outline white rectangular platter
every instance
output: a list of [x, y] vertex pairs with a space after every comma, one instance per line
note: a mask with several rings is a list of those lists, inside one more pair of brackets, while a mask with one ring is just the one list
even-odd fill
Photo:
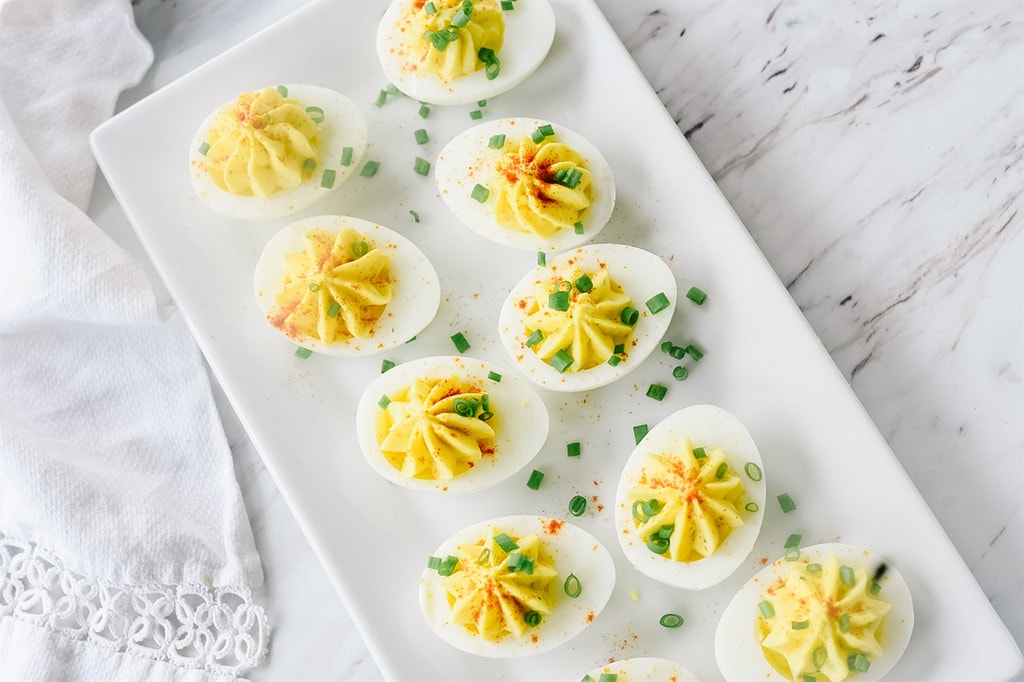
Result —
[[[450, 498], [404, 490], [378, 477], [363, 460], [353, 431], [354, 409], [364, 387], [379, 374], [382, 356], [396, 362], [456, 352], [448, 337], [462, 331], [472, 345], [467, 354], [510, 367], [497, 335], [497, 313], [510, 287], [535, 264], [535, 254], [497, 248], [456, 222], [438, 196], [433, 181], [412, 171], [415, 155], [433, 159], [446, 141], [472, 124], [469, 106], [438, 108], [424, 121], [414, 100], [394, 96], [381, 108], [372, 105], [385, 82], [375, 57], [374, 36], [385, 2], [319, 0], [133, 106], [96, 130], [92, 142], [101, 168], [310, 542], [357, 624], [382, 672], [391, 680], [574, 679], [608, 659], [646, 655], [675, 659], [706, 680], [721, 678], [712, 656], [715, 626], [731, 596], [767, 560], [780, 557], [788, 534], [801, 532], [805, 544], [839, 540], [878, 551], [903, 573], [915, 598], [916, 630], [893, 680], [1005, 680], [1019, 671], [1019, 652], [976, 582], [816, 337], [592, 0], [552, 0], [559, 26], [546, 63], [523, 84], [486, 104], [485, 119], [524, 115], [564, 123], [589, 138], [609, 160], [617, 180], [617, 209], [599, 240], [641, 246], [667, 260], [683, 293], [694, 284], [710, 294], [703, 307], [682, 299], [666, 338], [696, 343], [707, 352], [683, 383], [672, 380], [670, 358], [658, 352], [619, 383], [578, 395], [541, 391], [551, 417], [550, 437], [530, 468], [488, 492]], [[358, 358], [294, 357], [294, 346], [266, 323], [252, 293], [252, 270], [265, 243], [287, 220], [242, 223], [219, 217], [193, 194], [187, 172], [188, 146], [196, 128], [210, 111], [243, 91], [303, 81], [336, 89], [359, 103], [370, 122], [370, 158], [382, 162], [376, 178], [353, 177], [338, 192], [295, 218], [328, 213], [358, 216], [397, 229], [423, 249], [441, 276], [442, 300], [438, 316], [415, 341], [378, 356]], [[497, 662], [464, 654], [438, 641], [418, 611], [417, 584], [426, 558], [442, 540], [469, 523], [514, 513], [567, 517], [567, 502], [578, 492], [592, 499], [589, 511], [575, 522], [601, 539], [615, 557], [618, 583], [606, 609], [581, 636], [552, 652]], [[620, 552], [613, 528], [613, 496], [623, 462], [634, 447], [632, 426], [655, 423], [685, 405], [716, 403], [737, 415], [749, 429], [764, 458], [769, 500], [764, 527], [752, 554], [733, 576], [715, 588], [690, 593], [660, 585], [635, 571]], [[666, 611], [684, 615], [684, 626], [670, 631], [657, 623]], [[788, 491], [799, 507], [785, 515], [773, 499]], [[538, 492], [525, 487], [531, 467], [547, 474]], [[654, 382], [670, 386], [663, 403], [644, 396]], [[581, 440], [583, 456], [569, 460], [564, 445]], [[432, 142], [420, 148], [412, 133], [426, 127]], [[329, 643], [331, 632], [314, 634]]]

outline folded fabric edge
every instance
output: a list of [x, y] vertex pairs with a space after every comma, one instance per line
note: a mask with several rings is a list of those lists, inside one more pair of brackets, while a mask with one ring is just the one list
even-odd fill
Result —
[[34, 543], [10, 537], [0, 531], [0, 621], [8, 617], [40, 627], [71, 640], [88, 642], [108, 653], [122, 653], [144, 659], [169, 663], [180, 668], [198, 670], [217, 675], [236, 675], [259, 664], [267, 652], [269, 640], [269, 621], [262, 607], [253, 603], [250, 590], [244, 587], [211, 587], [195, 584], [167, 585], [125, 585], [78, 573], [65, 567], [59, 557]]

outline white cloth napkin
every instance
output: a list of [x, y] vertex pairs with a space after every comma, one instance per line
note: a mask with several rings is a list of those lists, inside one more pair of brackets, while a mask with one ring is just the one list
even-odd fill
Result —
[[252, 603], [249, 588], [263, 583], [262, 571], [201, 357], [178, 314], [162, 317], [143, 270], [84, 214], [96, 171], [88, 145], [88, 132], [112, 113], [120, 91], [139, 82], [152, 60], [152, 50], [136, 29], [129, 0], [0, 0], [0, 679], [203, 679], [235, 675], [259, 663], [266, 650], [268, 628], [262, 608]]

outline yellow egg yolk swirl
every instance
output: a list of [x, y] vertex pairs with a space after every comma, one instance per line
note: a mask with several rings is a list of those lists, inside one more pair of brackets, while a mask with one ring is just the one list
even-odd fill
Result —
[[743, 521], [740, 513], [744, 492], [740, 479], [727, 463], [721, 449], [710, 450], [698, 449], [686, 438], [682, 451], [647, 454], [637, 485], [627, 492], [627, 502], [631, 507], [639, 539], [652, 551], [674, 561], [689, 563], [711, 556]]
[[[869, 658], [881, 655], [880, 632], [884, 617], [891, 609], [890, 604], [870, 594], [872, 584], [865, 569], [843, 566], [833, 554], [822, 564], [812, 564], [808, 558], [802, 557], [793, 563], [789, 577], [778, 580], [767, 588], [765, 600], [771, 607], [760, 606], [757, 627], [762, 649], [769, 662], [781, 673], [794, 680], [803, 680], [805, 675], [821, 681], [840, 682], [852, 676], [853, 659], [859, 655]], [[766, 607], [771, 617], [765, 617]]]
[[[444, 581], [453, 621], [464, 626], [469, 633], [481, 636], [485, 641], [495, 642], [507, 636], [519, 639], [531, 628], [526, 619], [528, 613], [535, 612], [542, 618], [550, 614], [555, 606], [555, 589], [558, 575], [552, 558], [545, 549], [538, 536], [533, 534], [521, 537], [508, 536], [517, 547], [506, 552], [494, 539], [504, 532], [495, 527], [489, 537], [473, 544], [459, 547], [457, 568]], [[518, 561], [521, 567], [517, 571], [511, 568], [510, 561]]]
[[388, 396], [390, 402], [377, 413], [377, 439], [383, 453], [389, 463], [407, 477], [428, 480], [450, 480], [474, 467], [482, 458], [493, 454], [494, 412], [488, 396], [476, 385], [453, 375], [445, 378], [417, 379], [410, 385]]
[[[497, 162], [491, 188], [496, 193], [495, 214], [496, 222], [506, 229], [547, 238], [564, 229], [573, 230], [576, 223], [582, 221], [593, 199], [592, 176], [580, 154], [554, 137], [546, 137], [538, 145], [529, 135], [517, 140], [507, 141]], [[567, 173], [574, 171], [580, 175], [574, 187], [555, 180], [560, 171]]]
[[[412, 0], [397, 27], [403, 36], [404, 69], [408, 71], [431, 74], [446, 84], [484, 67], [485, 63], [479, 59], [480, 48], [486, 48], [497, 54], [501, 49], [504, 38], [504, 18], [497, 0], [474, 0], [468, 23], [460, 27], [457, 23], [464, 7], [464, 0]], [[431, 40], [430, 36], [439, 32], [451, 36], [453, 40]], [[435, 11], [431, 13], [428, 6], [432, 6]]]
[[328, 344], [340, 340], [369, 337], [392, 297], [393, 286], [389, 271], [389, 257], [379, 249], [371, 246], [358, 231], [347, 228], [335, 234], [319, 228], [308, 230], [304, 236], [305, 248], [301, 251], [288, 253], [284, 255], [285, 279], [275, 297], [275, 305], [268, 318], [272, 325], [300, 343], [304, 338], [316, 339]]
[[[631, 305], [631, 299], [610, 276], [605, 268], [587, 274], [593, 288], [583, 293], [575, 284], [583, 273], [574, 270], [571, 280], [554, 279], [537, 285], [532, 298], [518, 302], [527, 312], [525, 324], [528, 337], [538, 332], [541, 337], [538, 342], [529, 345], [533, 352], [546, 362], [550, 362], [560, 350], [571, 356], [572, 362], [566, 371], [583, 371], [605, 363], [614, 352], [616, 346], [628, 344], [634, 328], [621, 320], [622, 310]], [[569, 290], [567, 310], [552, 309], [550, 296], [560, 288]]]
[[209, 146], [202, 164], [213, 182], [223, 190], [239, 196], [269, 196], [281, 190], [293, 188], [312, 177], [318, 165], [319, 127], [299, 102], [285, 97], [275, 88], [267, 88], [260, 92], [240, 94], [234, 106], [218, 113], [206, 139]]

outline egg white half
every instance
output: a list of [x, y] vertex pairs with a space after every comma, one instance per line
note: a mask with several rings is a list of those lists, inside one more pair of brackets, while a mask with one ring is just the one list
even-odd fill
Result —
[[436, 314], [440, 300], [440, 283], [436, 272], [426, 256], [412, 242], [389, 228], [361, 219], [347, 216], [323, 215], [300, 220], [286, 226], [270, 239], [257, 262], [254, 274], [254, 289], [259, 307], [268, 318], [274, 310], [274, 299], [285, 277], [284, 258], [285, 253], [302, 251], [306, 247], [303, 238], [307, 231], [319, 227], [336, 234], [346, 227], [354, 229], [364, 236], [369, 246], [383, 251], [389, 258], [390, 277], [393, 283], [393, 295], [369, 337], [341, 340], [328, 344], [311, 337], [289, 338], [295, 343], [321, 354], [343, 357], [374, 354], [407, 342], [429, 324]]
[[638, 657], [619, 660], [594, 669], [586, 673], [595, 682], [599, 682], [601, 674], [613, 674], [617, 676], [617, 682], [698, 682], [698, 678], [690, 671], [681, 665], [666, 659], [650, 657]]
[[[442, 577], [435, 570], [425, 569], [419, 583], [419, 599], [421, 608], [429, 626], [445, 642], [467, 653], [490, 658], [504, 658], [535, 654], [555, 648], [581, 633], [601, 612], [609, 599], [615, 583], [615, 567], [610, 553], [593, 535], [570, 523], [538, 516], [523, 515], [502, 517], [480, 522], [463, 529], [442, 543], [432, 555], [440, 557], [456, 554], [457, 548], [490, 537], [495, 527], [517, 538], [534, 533], [541, 539], [558, 572], [556, 604], [552, 612], [520, 639], [504, 638], [496, 642], [489, 642], [480, 637], [469, 634], [463, 626], [452, 621]], [[562, 584], [570, 572], [579, 578], [583, 590], [577, 598], [570, 598], [563, 591]], [[553, 525], [558, 526], [557, 532], [549, 532]]]
[[488, 80], [483, 68], [449, 83], [444, 83], [434, 75], [409, 69], [401, 55], [402, 33], [400, 29], [406, 8], [411, 4], [410, 0], [393, 0], [379, 23], [376, 41], [377, 54], [385, 77], [407, 96], [422, 102], [441, 105], [465, 104], [491, 98], [509, 90], [528, 78], [543, 62], [553, 42], [556, 20], [548, 0], [516, 0], [514, 10], [503, 12], [505, 24], [503, 44], [497, 55], [500, 61], [500, 74], [492, 80]]
[[[608, 384], [626, 375], [641, 363], [658, 345], [668, 327], [675, 309], [677, 294], [676, 281], [667, 264], [654, 254], [638, 248], [619, 244], [598, 244], [585, 246], [548, 258], [545, 266], [539, 266], [528, 272], [513, 288], [503, 304], [499, 315], [498, 330], [503, 345], [518, 369], [533, 382], [547, 389], [563, 392], [584, 391]], [[527, 309], [519, 305], [520, 301], [532, 299], [537, 282], [547, 282], [554, 276], [569, 277], [574, 268], [593, 273], [602, 267], [606, 267], [610, 276], [632, 300], [632, 307], [640, 312], [640, 318], [634, 328], [632, 339], [627, 346], [628, 356], [616, 366], [604, 364], [578, 372], [568, 371], [560, 373], [526, 346], [527, 336], [526, 327]], [[655, 315], [650, 312], [644, 303], [659, 293], [664, 293], [671, 305]]]
[[[627, 558], [639, 571], [661, 582], [684, 589], [699, 590], [718, 584], [736, 571], [752, 550], [763, 523], [766, 491], [763, 463], [757, 447], [748, 431], [736, 417], [720, 407], [709, 405], [695, 405], [680, 410], [668, 416], [647, 433], [626, 461], [616, 493], [615, 521], [619, 542]], [[758, 510], [753, 512], [741, 509], [744, 524], [735, 529], [712, 556], [689, 563], [678, 562], [652, 552], [638, 536], [626, 494], [639, 482], [647, 453], [679, 452], [687, 437], [695, 447], [704, 447], [709, 451], [721, 448], [730, 467], [736, 472], [743, 484], [746, 502], [757, 502]], [[754, 482], [743, 470], [747, 462], [754, 462], [762, 470], [762, 481]]]
[[[512, 476], [532, 460], [542, 447], [548, 435], [549, 417], [544, 401], [527, 383], [505, 368], [466, 356], [440, 356], [420, 359], [398, 365], [384, 373], [367, 386], [357, 406], [356, 427], [360, 447], [367, 462], [381, 476], [403, 487], [420, 490], [455, 494], [473, 492], [488, 488]], [[390, 395], [410, 385], [418, 378], [444, 378], [456, 374], [466, 381], [480, 385], [489, 396], [495, 418], [494, 454], [483, 459], [476, 466], [451, 480], [443, 481], [416, 479], [405, 476], [391, 465], [383, 455], [376, 436], [376, 419], [382, 395]], [[491, 371], [500, 374], [502, 379], [498, 382], [489, 378]]]
[[[765, 598], [765, 589], [779, 578], [784, 579], [790, 575], [792, 563], [783, 557], [767, 566], [746, 582], [730, 602], [723, 613], [715, 634], [715, 653], [718, 667], [728, 682], [743, 682], [747, 680], [784, 680], [788, 679], [770, 665], [764, 655], [757, 637], [756, 623], [759, 603]], [[831, 555], [835, 555], [841, 563], [856, 568], [864, 567], [871, 576], [884, 561], [888, 567], [880, 582], [882, 589], [879, 597], [891, 604], [892, 608], [885, 618], [880, 641], [884, 652], [880, 657], [871, 659], [868, 672], [851, 675], [850, 682], [876, 682], [893, 668], [906, 650], [915, 624], [912, 597], [905, 579], [892, 565], [879, 556], [865, 549], [850, 545], [837, 543], [825, 543], [800, 548], [802, 559], [822, 564]]]
[[[288, 84], [288, 97], [295, 99], [304, 107], [317, 106], [324, 111], [324, 121], [318, 124], [320, 164], [311, 178], [294, 188], [280, 191], [267, 197], [234, 195], [217, 186], [204, 168], [204, 155], [199, 151], [220, 111], [235, 107], [236, 99], [228, 101], [209, 115], [198, 128], [189, 150], [189, 170], [195, 193], [216, 212], [231, 218], [242, 219], [270, 219], [282, 217], [307, 207], [327, 196], [338, 188], [356, 169], [366, 150], [368, 142], [368, 126], [364, 115], [351, 99], [331, 89], [308, 84]], [[329, 189], [322, 186], [323, 170], [335, 171], [335, 181]], [[344, 147], [353, 147], [353, 158], [349, 166], [341, 166], [341, 160]]]
[[[441, 196], [452, 212], [462, 223], [485, 238], [501, 245], [528, 251], [560, 251], [578, 246], [595, 238], [608, 222], [615, 204], [615, 182], [608, 162], [598, 149], [583, 136], [564, 126], [540, 119], [524, 118], [506, 118], [483, 123], [468, 129], [451, 140], [441, 152], [435, 165], [435, 179]], [[488, 148], [489, 140], [493, 135], [504, 134], [507, 141], [517, 140], [530, 134], [542, 125], [551, 125], [556, 133], [554, 139], [567, 145], [579, 153], [591, 173], [593, 193], [592, 204], [583, 215], [584, 233], [578, 235], [573, 229], [562, 229], [549, 238], [505, 228], [496, 222], [494, 209], [496, 197], [493, 179], [496, 164], [502, 155], [502, 150]], [[493, 190], [487, 200], [481, 203], [471, 196], [476, 183]]]

